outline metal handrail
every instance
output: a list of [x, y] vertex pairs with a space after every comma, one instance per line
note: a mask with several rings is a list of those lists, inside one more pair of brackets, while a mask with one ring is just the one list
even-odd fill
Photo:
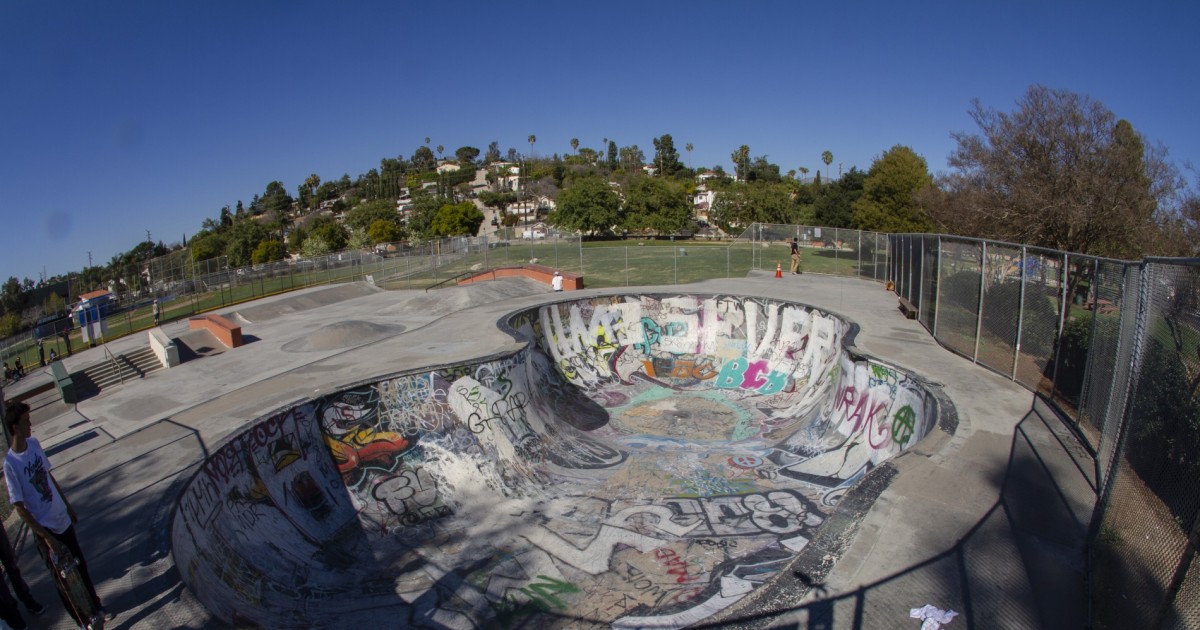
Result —
[[470, 270], [462, 272], [444, 280], [438, 282], [425, 288], [425, 292], [438, 287], [449, 282], [456, 281], [460, 278], [470, 275], [480, 275], [495, 271], [491, 269], [481, 269], [474, 271]]
[[117, 359], [107, 346], [107, 343], [102, 343], [101, 346], [106, 357], [117, 374], [121, 384], [124, 384], [123, 371]]

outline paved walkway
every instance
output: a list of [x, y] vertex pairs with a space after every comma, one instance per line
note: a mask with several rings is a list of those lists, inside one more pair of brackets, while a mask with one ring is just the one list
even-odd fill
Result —
[[[309, 289], [221, 311], [241, 318], [247, 346], [159, 371], [71, 406], [35, 399], [34, 432], [51, 455], [59, 481], [82, 517], [78, 530], [102, 596], [118, 617], [109, 627], [219, 627], [183, 586], [169, 553], [169, 525], [175, 496], [208, 452], [245, 422], [291, 403], [406, 370], [441, 365], [512, 351], [518, 345], [494, 326], [502, 315], [560, 297], [524, 278], [435, 291], [382, 291], [361, 284]], [[1023, 546], [1018, 520], [1004, 501], [1015, 430], [1033, 407], [1033, 395], [1020, 386], [938, 346], [919, 324], [900, 315], [895, 296], [875, 282], [807, 274], [776, 279], [772, 273], [752, 273], [750, 277], [665, 287], [630, 287], [619, 292], [709, 293], [772, 297], [813, 305], [862, 325], [855, 344], [859, 349], [939, 384], [958, 410], [955, 434], [934, 433], [872, 481], [884, 487], [877, 501], [841, 540], [816, 541], [827, 546], [826, 561], [797, 572], [795, 583], [777, 583], [754, 611], [740, 610], [724, 621], [741, 625], [764, 625], [784, 621], [816, 627], [909, 627], [908, 609], [930, 604], [963, 612], [968, 619], [960, 627], [1047, 627], [1046, 602], [1075, 610], [1074, 602], [1043, 591], [1036, 577], [1038, 557]], [[25, 572], [42, 602], [56, 602], [49, 579], [28, 543], [19, 550]], [[29, 620], [33, 628], [69, 627], [66, 614], [51, 605], [46, 616]], [[72, 371], [102, 359], [98, 348], [64, 359]], [[116, 354], [146, 345], [144, 333], [110, 343]], [[1052, 448], [1061, 431], [1029, 439], [1034, 451]], [[177, 337], [186, 331], [186, 320], [165, 324], [167, 334]], [[1066, 597], [1077, 598], [1082, 591], [1073, 582], [1063, 588]], [[29, 388], [46, 376], [35, 374], [21, 385]], [[616, 292], [587, 289], [581, 296]], [[806, 604], [780, 618], [776, 612]]]

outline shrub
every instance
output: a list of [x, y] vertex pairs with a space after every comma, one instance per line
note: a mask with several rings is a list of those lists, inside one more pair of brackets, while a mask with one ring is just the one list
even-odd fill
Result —
[[941, 280], [940, 294], [942, 302], [974, 312], [978, 310], [980, 279], [980, 274], [976, 271], [964, 270], [952, 274]]
[[[1017, 281], [1005, 281], [989, 289], [985, 295], [983, 326], [988, 332], [998, 338], [1011, 343], [1015, 342], [1022, 313], [1025, 321], [1056, 321], [1057, 315], [1054, 304], [1045, 294], [1035, 291], [1027, 291], [1023, 306], [1021, 302], [1021, 283]], [[1052, 349], [1045, 339], [1035, 336], [1028, 336], [1022, 340], [1022, 350], [1037, 356], [1043, 356]]]

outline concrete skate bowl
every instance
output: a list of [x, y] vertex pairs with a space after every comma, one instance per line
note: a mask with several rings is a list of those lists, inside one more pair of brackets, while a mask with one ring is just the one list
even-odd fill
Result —
[[555, 303], [512, 314], [499, 322], [500, 329], [530, 343], [516, 353], [412, 373], [383, 376], [260, 418], [216, 448], [181, 493], [172, 525], [172, 549], [183, 580], [217, 618], [239, 627], [681, 627], [750, 610], [773, 581], [792, 578], [788, 569], [830, 519], [841, 497], [872, 469], [912, 446], [934, 427], [941, 403], [918, 380], [847, 349], [851, 325], [840, 317], [798, 304], [756, 298], [692, 295], [621, 295]]

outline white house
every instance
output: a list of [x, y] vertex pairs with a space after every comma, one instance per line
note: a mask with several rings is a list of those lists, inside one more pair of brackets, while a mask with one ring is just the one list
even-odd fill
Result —
[[716, 195], [715, 191], [708, 190], [703, 186], [699, 186], [692, 196], [693, 213], [696, 220], [707, 223], [709, 219], [708, 214], [714, 203]]
[[460, 165], [454, 162], [445, 162], [438, 165], [436, 169], [439, 174], [445, 174], [461, 170]]

